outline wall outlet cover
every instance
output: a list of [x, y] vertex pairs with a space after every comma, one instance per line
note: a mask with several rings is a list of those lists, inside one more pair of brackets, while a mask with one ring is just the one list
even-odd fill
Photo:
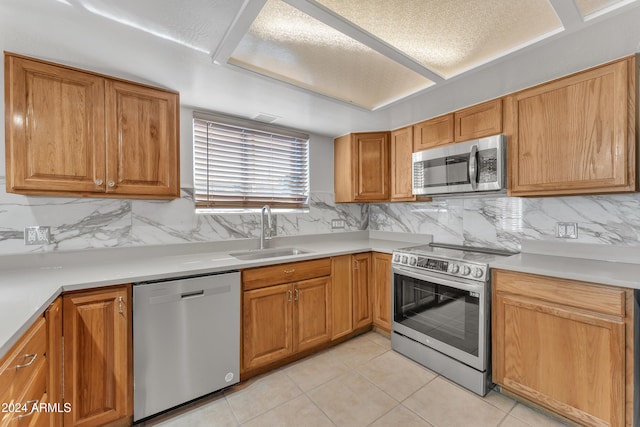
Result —
[[25, 245], [35, 245], [50, 244], [51, 240], [50, 226], [30, 226], [24, 228], [24, 237]]

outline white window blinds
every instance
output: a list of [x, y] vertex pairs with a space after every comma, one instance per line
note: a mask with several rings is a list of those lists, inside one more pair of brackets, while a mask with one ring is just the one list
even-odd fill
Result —
[[272, 208], [300, 209], [308, 207], [309, 191], [309, 163], [308, 152], [309, 136], [301, 133], [236, 118], [198, 113], [194, 113], [193, 127], [194, 137], [194, 178], [196, 210], [259, 208], [268, 203]]

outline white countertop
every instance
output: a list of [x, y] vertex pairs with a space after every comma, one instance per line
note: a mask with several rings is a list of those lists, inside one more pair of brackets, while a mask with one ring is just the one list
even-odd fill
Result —
[[405, 233], [386, 233], [365, 231], [273, 239], [269, 247], [294, 247], [310, 252], [300, 255], [245, 261], [232, 257], [229, 253], [256, 248], [256, 239], [243, 239], [235, 241], [118, 249], [98, 249], [79, 252], [53, 253], [0, 257], [0, 359], [4, 356], [29, 327], [63, 291], [75, 290], [196, 274], [218, 272], [368, 251], [391, 253], [394, 249], [431, 242], [431, 236]]
[[523, 240], [521, 253], [489, 264], [494, 268], [555, 277], [635, 289], [640, 289], [640, 248], [561, 242], [537, 241], [531, 241]]

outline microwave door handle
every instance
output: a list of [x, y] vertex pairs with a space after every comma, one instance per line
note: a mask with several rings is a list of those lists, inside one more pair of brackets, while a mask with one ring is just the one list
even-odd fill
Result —
[[472, 189], [476, 190], [478, 186], [477, 179], [478, 170], [477, 169], [477, 154], [478, 150], [477, 145], [473, 145], [470, 152], [468, 166], [469, 179]]

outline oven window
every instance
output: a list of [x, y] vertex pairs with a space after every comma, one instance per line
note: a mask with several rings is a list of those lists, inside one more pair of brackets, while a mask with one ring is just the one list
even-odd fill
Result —
[[425, 338], [432, 338], [447, 344], [474, 356], [478, 356], [479, 348], [479, 330], [480, 326], [479, 297], [470, 295], [468, 291], [412, 278], [398, 274], [394, 274], [394, 321], [425, 335]]

